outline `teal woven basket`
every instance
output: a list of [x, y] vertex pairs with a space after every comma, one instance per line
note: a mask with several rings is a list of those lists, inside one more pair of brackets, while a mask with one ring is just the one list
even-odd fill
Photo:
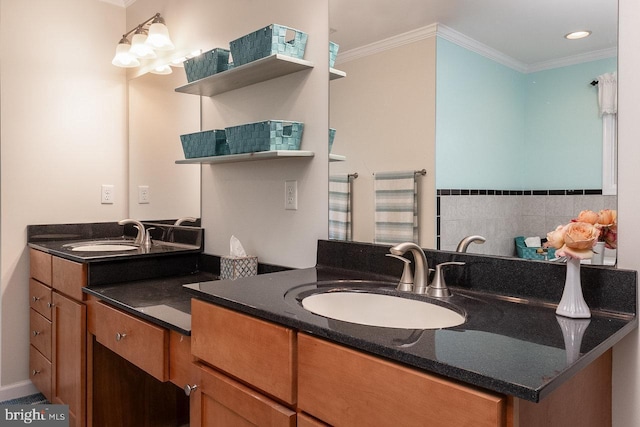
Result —
[[268, 26], [239, 38], [230, 42], [230, 49], [233, 60], [234, 67], [240, 66], [265, 57], [275, 54], [281, 54], [299, 59], [303, 59], [308, 35], [301, 31], [288, 27], [276, 24], [272, 24]]
[[229, 67], [229, 58], [230, 50], [219, 48], [215, 48], [200, 55], [193, 58], [187, 59], [184, 63], [185, 72], [189, 83], [212, 75], [227, 70]]
[[339, 47], [339, 45], [334, 42], [329, 41], [329, 67], [332, 68], [334, 67], [338, 53]]
[[555, 248], [545, 248], [547, 252], [547, 258], [545, 258], [544, 253], [539, 253], [537, 252], [539, 248], [533, 247], [527, 247], [525, 243], [525, 236], [519, 236], [515, 238], [516, 249], [518, 257], [526, 259], [542, 260], [555, 258]]
[[331, 153], [334, 140], [336, 132], [336, 129], [330, 128], [329, 131], [329, 153]]
[[226, 155], [230, 154], [229, 146], [226, 139], [226, 134], [225, 130], [210, 130], [206, 131], [182, 135], [180, 137], [184, 153], [186, 159], [204, 157]]
[[299, 150], [304, 126], [302, 122], [298, 122], [275, 120], [264, 121], [225, 128], [226, 132], [227, 140], [231, 154], [235, 154], [279, 150]]

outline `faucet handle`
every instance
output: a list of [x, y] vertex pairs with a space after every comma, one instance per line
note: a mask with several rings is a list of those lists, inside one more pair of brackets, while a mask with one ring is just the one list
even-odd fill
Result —
[[399, 291], [403, 291], [408, 292], [412, 291], [414, 285], [414, 281], [412, 272], [410, 267], [411, 261], [408, 259], [398, 255], [392, 254], [385, 254], [386, 256], [398, 259], [404, 262], [404, 267], [402, 275], [400, 280], [396, 288]]
[[429, 286], [427, 290], [427, 295], [438, 298], [446, 297], [450, 297], [452, 294], [446, 285], [444, 275], [442, 271], [443, 267], [451, 265], [464, 265], [464, 262], [446, 262], [436, 265], [434, 278], [432, 282]]

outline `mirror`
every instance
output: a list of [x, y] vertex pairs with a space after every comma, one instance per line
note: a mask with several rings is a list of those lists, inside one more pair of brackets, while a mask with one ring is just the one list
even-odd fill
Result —
[[[462, 0], [449, 2], [406, 0], [392, 3], [330, 1], [331, 40], [341, 45], [336, 68], [346, 72], [348, 77], [330, 83], [330, 126], [337, 130], [332, 153], [344, 155], [347, 160], [330, 163], [330, 175], [358, 174], [351, 187], [353, 241], [374, 242], [374, 173], [427, 169], [427, 176], [417, 178], [421, 246], [453, 251], [464, 236], [478, 234], [488, 238], [484, 244], [470, 244], [468, 252], [515, 257], [515, 236], [544, 236], [548, 232], [576, 217], [582, 209], [616, 209], [616, 195], [602, 195], [603, 124], [598, 112], [598, 87], [589, 84], [603, 74], [617, 71], [617, 2], [613, 0], [588, 4], [583, 1], [535, 2], [492, 0], [481, 3]], [[568, 41], [562, 36], [587, 24], [593, 33], [587, 39]]]
[[[183, 68], [173, 68], [173, 73], [169, 75], [145, 74], [128, 81], [129, 99], [129, 214], [131, 218], [138, 218], [144, 221], [174, 219], [185, 217], [200, 218], [200, 166], [175, 164], [176, 160], [184, 159], [179, 135], [200, 131], [200, 102], [198, 97], [176, 93], [174, 89], [187, 83]], [[147, 190], [148, 197], [147, 204], [138, 194]]]

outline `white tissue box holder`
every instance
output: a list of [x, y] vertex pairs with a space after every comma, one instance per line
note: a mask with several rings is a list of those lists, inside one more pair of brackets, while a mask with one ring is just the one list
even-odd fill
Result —
[[239, 278], [253, 276], [257, 275], [258, 258], [255, 256], [240, 257], [222, 256], [220, 264], [220, 279], [224, 280], [227, 279], [235, 280]]

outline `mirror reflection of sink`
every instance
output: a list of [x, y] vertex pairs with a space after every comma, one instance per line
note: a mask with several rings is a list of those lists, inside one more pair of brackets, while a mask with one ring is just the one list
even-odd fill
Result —
[[73, 251], [96, 252], [102, 252], [125, 251], [134, 250], [138, 249], [138, 246], [133, 245], [132, 242], [117, 240], [106, 240], [102, 241], [98, 240], [99, 241], [92, 241], [80, 242], [63, 245], [65, 247], [69, 248]]
[[332, 292], [315, 293], [305, 297], [301, 300], [303, 308], [315, 314], [332, 319], [364, 325], [382, 327], [406, 329], [437, 329], [457, 326], [465, 323], [465, 317], [457, 311], [443, 306], [425, 301], [405, 298], [399, 296], [357, 291], [340, 290]]

